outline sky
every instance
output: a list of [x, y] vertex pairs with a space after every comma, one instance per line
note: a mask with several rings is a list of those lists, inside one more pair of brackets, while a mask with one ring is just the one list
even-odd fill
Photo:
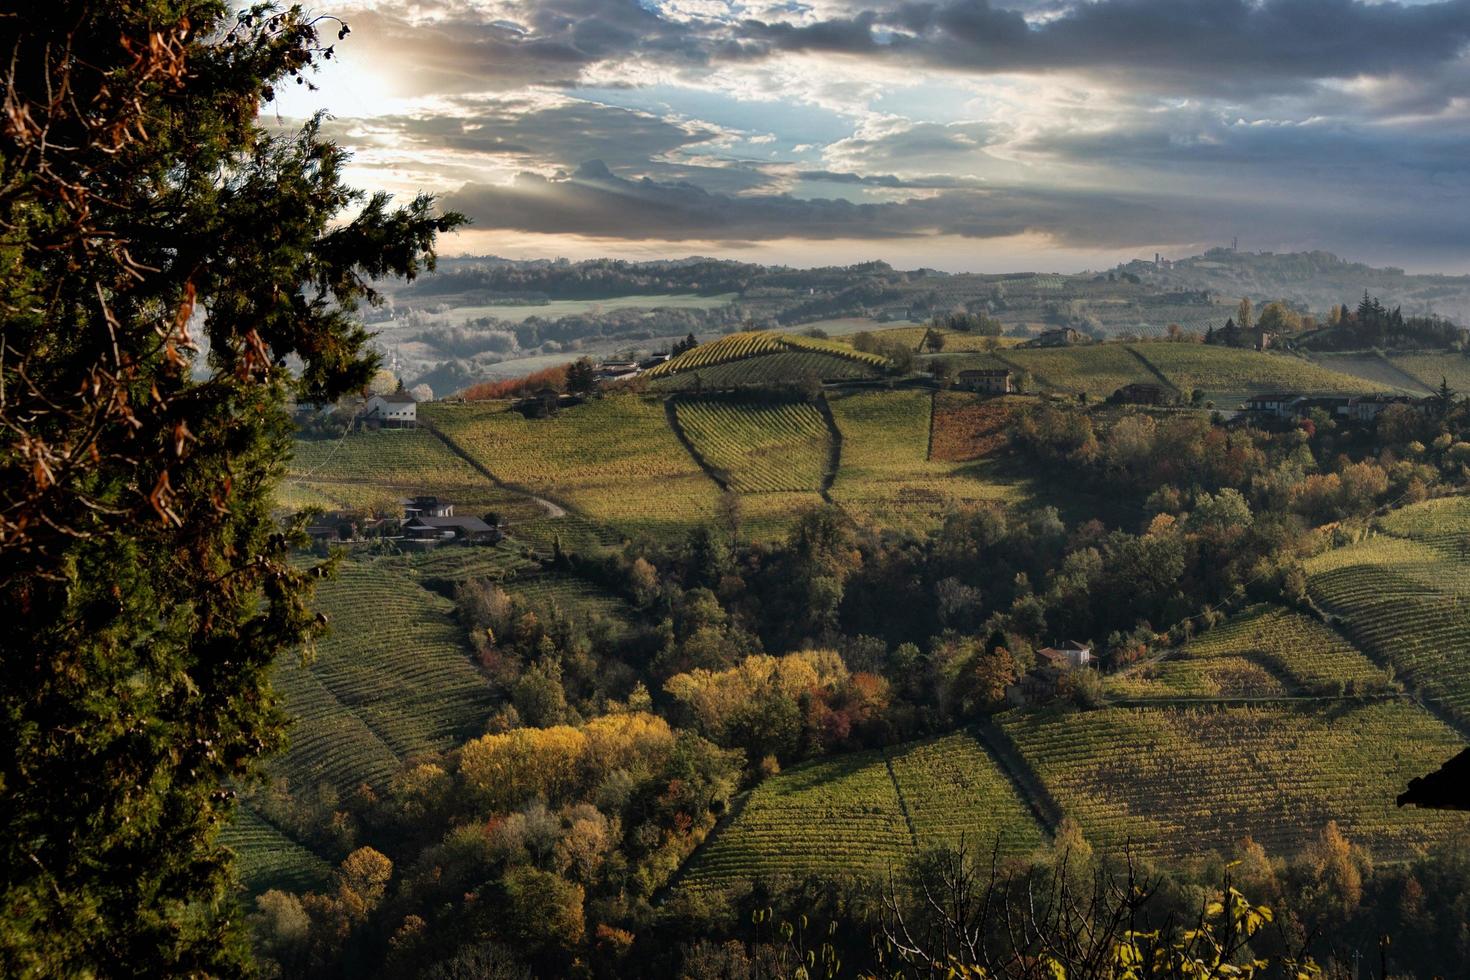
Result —
[[882, 260], [954, 271], [1074, 271], [1138, 257], [1190, 255], [1238, 237], [1242, 250], [1327, 249], [1349, 258], [1421, 271], [1470, 272], [1470, 0], [1404, 3], [1357, 0], [611, 0], [348, 0], [329, 9], [352, 29], [307, 87], [290, 85], [264, 113], [286, 124], [325, 110], [331, 134], [354, 154], [349, 177], [360, 186], [407, 195], [428, 190], [473, 223], [441, 244], [444, 254], [649, 258], [701, 255], [804, 266]]

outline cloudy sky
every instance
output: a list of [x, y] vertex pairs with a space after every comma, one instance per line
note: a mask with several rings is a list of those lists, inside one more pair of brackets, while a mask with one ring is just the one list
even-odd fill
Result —
[[1355, 0], [707, 0], [351, 0], [329, 8], [352, 26], [310, 93], [295, 86], [267, 111], [286, 122], [326, 108], [339, 141], [353, 149], [355, 181], [404, 193], [428, 189], [474, 220], [445, 250], [515, 256], [719, 256], [803, 265], [873, 259], [954, 270], [1080, 269], [1156, 252], [1183, 256], [1238, 236], [1242, 249], [1328, 249], [1352, 258], [1428, 271], [1470, 271], [1470, 0], [1396, 3]]

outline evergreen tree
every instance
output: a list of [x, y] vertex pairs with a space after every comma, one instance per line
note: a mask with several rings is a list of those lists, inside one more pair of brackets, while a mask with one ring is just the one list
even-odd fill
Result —
[[345, 156], [311, 123], [295, 134], [271, 135], [255, 119], [278, 85], [296, 83], [348, 33], [340, 21], [259, 6], [236, 12], [219, 0], [62, 0], [11, 6], [0, 20], [6, 111], [0, 127], [0, 606], [6, 610], [0, 719], [0, 817], [5, 828], [0, 886], [0, 975], [231, 975], [247, 969], [219, 828], [231, 817], [233, 791], [283, 739], [283, 718], [267, 678], [273, 659], [320, 628], [305, 603], [310, 575], [287, 561], [301, 530], [281, 532], [269, 512], [289, 444], [288, 397], [325, 402], [366, 385], [377, 367], [353, 308], [377, 299], [371, 280], [388, 274], [412, 278], [432, 262], [434, 237], [462, 219], [436, 213], [428, 196], [396, 210], [384, 194], [366, 198], [340, 181]]

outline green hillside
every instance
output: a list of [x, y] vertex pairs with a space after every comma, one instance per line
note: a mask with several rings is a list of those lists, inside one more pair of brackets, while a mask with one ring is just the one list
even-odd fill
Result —
[[768, 779], [751, 792], [736, 816], [694, 857], [683, 878], [683, 886], [696, 888], [731, 884], [767, 875], [806, 873], [882, 875], [926, 848], [965, 841], [987, 851], [1000, 839], [1003, 855], [1026, 855], [1042, 844], [1044, 834], [997, 764], [968, 734], [957, 734], [894, 747], [884, 752], [862, 752], [800, 765]]
[[674, 402], [675, 419], [696, 451], [730, 488], [745, 493], [821, 490], [833, 443], [825, 419], [816, 406], [808, 402], [739, 402], [711, 399], [681, 399]]
[[1073, 817], [1093, 845], [1120, 851], [1126, 844], [1148, 858], [1188, 859], [1211, 849], [1227, 855], [1246, 835], [1263, 844], [1271, 855], [1294, 856], [1332, 819], [1381, 859], [1401, 859], [1470, 826], [1470, 814], [1396, 809], [1393, 799], [1410, 778], [1436, 767], [1461, 747], [1457, 734], [1411, 701], [1364, 703], [1341, 702], [1333, 705], [1217, 706], [1194, 708], [1115, 708], [1079, 713], [1006, 714], [1001, 724], [1065, 813]]
[[288, 656], [277, 668], [277, 687], [284, 693], [286, 710], [294, 718], [288, 751], [274, 766], [274, 773], [299, 789], [326, 783], [345, 795], [364, 782], [381, 787], [402, 763], [419, 754], [444, 750], [478, 728], [491, 708], [493, 691], [472, 663], [449, 599], [427, 589], [400, 562], [345, 561], [337, 578], [319, 584], [314, 606], [329, 618], [329, 631], [306, 662]]
[[632, 395], [615, 395], [563, 410], [548, 419], [527, 419], [503, 402], [424, 406], [424, 412], [442, 432], [502, 480], [562, 503], [629, 536], [644, 533], [663, 538], [683, 534], [690, 526], [713, 518], [720, 488], [700, 468], [669, 426], [660, 400]]

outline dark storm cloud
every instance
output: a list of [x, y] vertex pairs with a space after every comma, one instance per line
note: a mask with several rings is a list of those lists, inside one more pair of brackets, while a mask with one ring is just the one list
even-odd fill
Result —
[[1427, 76], [1458, 57], [1470, 40], [1470, 0], [1454, 0], [1418, 5], [1340, 0], [1102, 0], [1050, 5], [1046, 18], [1028, 20], [1039, 5], [997, 6], [986, 0], [877, 4], [848, 15], [807, 23], [766, 20], [670, 19], [634, 0], [530, 0], [515, 6], [516, 22], [490, 21], [472, 6], [456, 3], [437, 9], [434, 22], [415, 22], [406, 6], [385, 6], [353, 16], [369, 54], [412, 67], [404, 82], [419, 92], [483, 91], [533, 85], [574, 85], [588, 66], [645, 60], [666, 69], [689, 70], [724, 63], [765, 60], [784, 52], [822, 53], [929, 66], [975, 74], [1090, 71], [1155, 80], [1176, 89], [1242, 92], [1290, 88], [1313, 80], [1371, 75]]
[[779, 50], [824, 52], [912, 61], [953, 70], [983, 73], [1088, 70], [1159, 79], [1182, 88], [1207, 87], [1216, 92], [1271, 89], [1292, 82], [1363, 75], [1416, 74], [1458, 57], [1470, 39], [1470, 0], [1415, 5], [1339, 0], [1105, 0], [1072, 4], [1059, 15], [1032, 25], [1020, 11], [993, 6], [988, 0], [953, 0], [947, 3], [905, 2], [882, 13], [871, 12], [802, 26], [745, 22], [745, 35]]

